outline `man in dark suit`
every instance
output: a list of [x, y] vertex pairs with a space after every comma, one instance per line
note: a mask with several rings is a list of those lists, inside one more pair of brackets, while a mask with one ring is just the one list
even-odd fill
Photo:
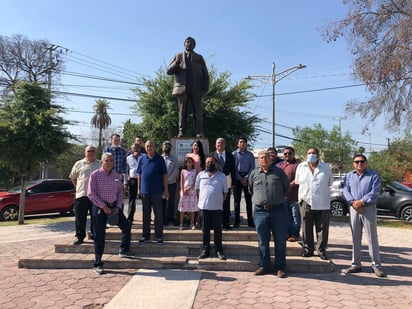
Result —
[[185, 51], [175, 55], [167, 70], [167, 75], [174, 75], [175, 77], [174, 85], [172, 93], [177, 99], [179, 107], [179, 132], [178, 137], [186, 136], [187, 128], [188, 104], [191, 103], [193, 114], [193, 130], [196, 137], [203, 137], [202, 105], [202, 99], [208, 90], [209, 86], [209, 76], [206, 64], [202, 56], [193, 51], [197, 42], [191, 37], [186, 38], [184, 43]]
[[232, 153], [225, 151], [225, 140], [222, 138], [218, 138], [215, 145], [216, 149], [212, 154], [213, 156], [219, 164], [219, 170], [225, 174], [228, 182], [228, 193], [224, 201], [223, 206], [223, 217], [222, 224], [223, 228], [227, 230], [232, 229], [230, 226], [230, 200], [231, 186], [235, 183], [236, 177], [236, 170], [235, 159]]

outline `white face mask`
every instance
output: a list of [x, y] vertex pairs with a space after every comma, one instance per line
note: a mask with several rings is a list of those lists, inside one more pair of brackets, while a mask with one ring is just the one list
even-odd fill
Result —
[[310, 154], [308, 155], [307, 156], [307, 161], [311, 163], [315, 163], [318, 159], [316, 154]]

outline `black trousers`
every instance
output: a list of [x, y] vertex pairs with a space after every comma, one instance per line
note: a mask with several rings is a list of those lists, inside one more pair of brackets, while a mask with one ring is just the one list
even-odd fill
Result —
[[[94, 235], [94, 244], [95, 260], [94, 267], [103, 265], [102, 258], [104, 252], [105, 244], [105, 239], [107, 220], [107, 216], [102, 209], [93, 204], [93, 222], [95, 234]], [[121, 242], [120, 249], [123, 251], [130, 251], [131, 235], [131, 224], [126, 218], [124, 214], [122, 209], [120, 209], [118, 214], [119, 218], [118, 226], [121, 230]]]
[[228, 192], [226, 198], [223, 203], [223, 220], [222, 224], [224, 228], [225, 228], [229, 227], [230, 223], [230, 213], [231, 215], [230, 208], [230, 204], [231, 190], [229, 187]]
[[252, 203], [251, 196], [248, 190], [248, 186], [243, 186], [240, 181], [237, 180], [235, 184], [234, 194], [234, 198], [235, 220], [235, 224], [239, 224], [240, 222], [240, 210], [242, 191], [243, 191], [246, 204], [246, 208], [247, 214], [248, 225], [251, 226], [254, 224], [253, 216]]
[[172, 184], [168, 184], [169, 199], [168, 200], [164, 199], [162, 199], [163, 211], [163, 221], [164, 225], [169, 224], [174, 224], [175, 222], [175, 205], [176, 191], [177, 185], [178, 184], [174, 183]]
[[[86, 236], [86, 232], [87, 216], [89, 212], [91, 217], [91, 222], [92, 222], [92, 203], [87, 196], [84, 196], [79, 198], [75, 199], [74, 205], [75, 217], [75, 228], [76, 232], [75, 237], [80, 240], [84, 240]], [[91, 223], [91, 233], [93, 236], [93, 224]]]
[[214, 243], [216, 252], [220, 252], [223, 253], [222, 238], [222, 210], [202, 210], [202, 230], [203, 246], [203, 250], [209, 253], [210, 251], [210, 231], [213, 227], [214, 233]]
[[133, 222], [136, 208], [137, 190], [137, 178], [130, 178], [128, 183], [129, 189], [129, 202], [128, 215], [127, 219], [131, 222]]

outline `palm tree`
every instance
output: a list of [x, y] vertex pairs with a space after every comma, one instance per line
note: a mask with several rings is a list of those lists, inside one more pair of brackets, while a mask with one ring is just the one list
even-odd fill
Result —
[[111, 119], [107, 112], [107, 110], [109, 107], [109, 103], [107, 100], [103, 99], [98, 99], [97, 101], [96, 99], [96, 103], [94, 106], [95, 114], [92, 118], [91, 121], [92, 126], [99, 129], [99, 140], [98, 144], [99, 148], [101, 146], [102, 136], [102, 130], [108, 128], [111, 123]]

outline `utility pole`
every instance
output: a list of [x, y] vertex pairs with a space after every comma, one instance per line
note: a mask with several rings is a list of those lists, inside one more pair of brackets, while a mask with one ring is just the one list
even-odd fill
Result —
[[264, 82], [268, 82], [270, 79], [272, 86], [272, 146], [276, 148], [275, 141], [275, 89], [277, 82], [278, 82], [294, 72], [300, 69], [306, 68], [306, 65], [299, 64], [299, 65], [292, 67], [278, 73], [274, 72], [276, 67], [274, 62], [273, 61], [272, 68], [272, 74], [270, 75], [263, 75], [247, 76], [246, 79], [255, 80], [259, 80]]
[[[47, 70], [47, 86], [49, 91], [50, 101], [51, 99], [51, 91], [52, 77], [52, 73], [54, 65], [53, 60], [53, 51], [55, 51], [59, 46], [52, 44], [47, 48], [49, 52], [49, 59], [48, 64], [45, 70]], [[41, 172], [41, 178], [44, 179], [48, 179], [48, 160], [47, 160], [43, 162], [42, 161]]]

